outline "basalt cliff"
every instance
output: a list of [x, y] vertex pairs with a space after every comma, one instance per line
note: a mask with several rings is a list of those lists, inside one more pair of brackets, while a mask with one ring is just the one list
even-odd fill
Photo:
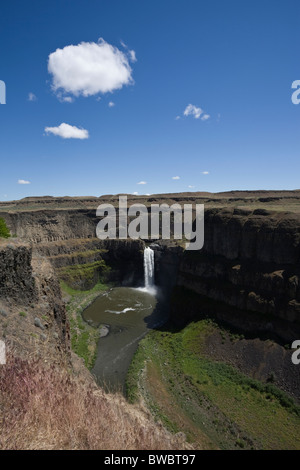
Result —
[[262, 209], [251, 210], [225, 209], [208, 209], [205, 214], [205, 240], [203, 249], [199, 251], [186, 251], [181, 254], [177, 269], [176, 290], [173, 300], [173, 315], [179, 323], [205, 313], [218, 318], [240, 330], [279, 337], [287, 343], [300, 335], [300, 296], [299, 275], [300, 239], [300, 215], [291, 213], [266, 211]]

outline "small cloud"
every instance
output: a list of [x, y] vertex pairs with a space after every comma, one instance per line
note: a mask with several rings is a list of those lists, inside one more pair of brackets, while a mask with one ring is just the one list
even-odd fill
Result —
[[36, 101], [37, 99], [36, 95], [34, 93], [30, 92], [29, 94], [28, 92], [28, 101]]
[[175, 120], [177, 120], [181, 119], [181, 118], [178, 114], [175, 118]]
[[71, 103], [75, 100], [70, 96], [64, 96], [61, 92], [57, 92], [57, 97], [60, 102], [66, 102]]
[[218, 113], [217, 118], [217, 122], [219, 122], [221, 117], [221, 115], [222, 114]]
[[181, 178], [179, 176], [175, 176], [171, 178], [174, 180], [178, 180]]
[[133, 62], [133, 63], [137, 61], [136, 54], [134, 50], [129, 50], [129, 54], [131, 62]]
[[147, 196], [148, 196], [152, 195], [149, 193], [144, 194]]
[[89, 138], [89, 134], [88, 130], [74, 126], [64, 123], [63, 123], [56, 127], [46, 127], [45, 130], [46, 134], [51, 134], [56, 135], [62, 138], [67, 139], [73, 138], [76, 139], [87, 139]]
[[[201, 108], [191, 104], [189, 104], [185, 109], [183, 113], [184, 116], [192, 116], [196, 119], [199, 119], [201, 116], [201, 120], [204, 121], [208, 120], [210, 117], [211, 116], [207, 113], [204, 113], [204, 112]], [[178, 118], [177, 116], [176, 119]]]
[[18, 180], [18, 184], [24, 185], [31, 184], [31, 182], [26, 180], [20, 179]]
[[193, 185], [189, 185], [188, 188], [191, 188], [189, 189], [194, 188], [196, 187]]
[[111, 101], [108, 103], [108, 105], [110, 108], [115, 106], [115, 103]]
[[194, 106], [196, 105], [189, 104], [185, 109], [183, 114], [185, 115], [183, 116], [188, 116], [190, 115], [194, 117], [195, 119], [199, 119], [201, 114], [203, 113], [203, 110], [201, 108]]
[[144, 185], [148, 183], [145, 181], [141, 181], [136, 184], [140, 185]]
[[65, 102], [71, 103], [75, 100], [73, 98], [69, 96], [64, 96], [66, 97], [62, 97], [60, 101]]
[[202, 174], [204, 175], [208, 175], [209, 173], [209, 171], [203, 171]]
[[131, 193], [134, 195], [138, 195], [140, 193], [136, 192]]
[[134, 50], [129, 50], [128, 46], [122, 41], [120, 41], [121, 46], [128, 52], [129, 57], [130, 61], [134, 63], [135, 62], [137, 61], [136, 54]]

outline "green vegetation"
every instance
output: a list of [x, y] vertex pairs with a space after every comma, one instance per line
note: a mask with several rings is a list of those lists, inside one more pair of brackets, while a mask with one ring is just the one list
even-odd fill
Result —
[[92, 368], [96, 357], [97, 349], [97, 343], [99, 336], [99, 330], [92, 327], [85, 322], [82, 317], [82, 312], [95, 298], [106, 290], [108, 286], [105, 284], [99, 282], [91, 290], [81, 291], [69, 287], [64, 281], [61, 281], [61, 288], [65, 296], [67, 296], [67, 312], [70, 324], [71, 334], [71, 345], [74, 352], [84, 360], [86, 367], [90, 369]]
[[82, 285], [91, 285], [94, 280], [96, 276], [100, 275], [98, 273], [102, 274], [108, 271], [109, 269], [104, 260], [100, 260], [90, 263], [78, 264], [72, 265], [65, 267], [59, 269], [59, 277], [69, 285], [74, 287], [78, 287]]
[[63, 258], [61, 259], [72, 258], [86, 258], [93, 257], [96, 255], [105, 253], [109, 250], [103, 249], [89, 249], [91, 250], [81, 251], [75, 251], [70, 253], [64, 254], [59, 254], [52, 257], [54, 259], [58, 259]]
[[9, 238], [10, 236], [10, 232], [8, 228], [4, 219], [2, 218], [0, 218], [0, 238]]
[[269, 382], [264, 384], [241, 373], [231, 366], [222, 362], [218, 362], [205, 355], [206, 338], [218, 330], [217, 325], [207, 319], [187, 325], [182, 331], [153, 331], [142, 340], [131, 364], [127, 378], [126, 386], [128, 399], [134, 403], [142, 395], [153, 415], [173, 432], [183, 431], [190, 442], [197, 442], [200, 448], [247, 449], [297, 449], [300, 445], [300, 407], [295, 404], [292, 399]]
[[19, 311], [19, 316], [24, 317], [28, 316], [27, 315], [25, 312], [21, 311], [20, 313]]

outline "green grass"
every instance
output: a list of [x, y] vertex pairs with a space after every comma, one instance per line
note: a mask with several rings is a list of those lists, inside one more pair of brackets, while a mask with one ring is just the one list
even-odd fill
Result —
[[19, 311], [19, 316], [22, 317], [26, 317], [27, 315], [25, 312], [21, 311], [20, 313]]
[[[162, 421], [171, 431], [178, 428], [172, 409], [177, 406], [180, 411], [181, 419], [186, 418], [185, 429], [182, 429], [192, 442], [197, 436], [196, 428], [202, 431], [218, 448], [231, 449], [237, 448], [274, 449], [300, 449], [300, 409], [290, 397], [270, 383], [265, 384], [244, 375], [231, 366], [222, 362], [217, 362], [205, 356], [205, 337], [219, 328], [210, 321], [204, 320], [190, 324], [180, 332], [160, 331], [153, 331], [142, 340], [131, 364], [126, 383], [128, 401], [135, 402], [142, 395], [154, 416]], [[150, 394], [147, 382], [159, 378], [164, 396]]]
[[99, 295], [100, 293], [105, 291], [109, 287], [108, 284], [104, 283], [100, 281], [92, 288], [87, 290], [78, 290], [71, 287], [65, 282], [61, 279], [60, 284], [61, 288], [63, 292], [69, 295], [75, 299], [85, 299], [86, 297], [94, 294]]
[[70, 324], [71, 340], [71, 346], [73, 351], [84, 360], [86, 367], [90, 369], [92, 368], [96, 358], [97, 350], [97, 344], [99, 337], [99, 330], [92, 327], [85, 322], [82, 317], [82, 312], [96, 297], [105, 291], [108, 287], [106, 284], [99, 282], [90, 290], [80, 291], [68, 286], [64, 281], [61, 281], [61, 288], [64, 294], [69, 296], [66, 309]]
[[74, 258], [85, 258], [94, 257], [97, 255], [107, 253], [108, 250], [104, 249], [89, 249], [91, 250], [81, 251], [76, 251], [64, 254], [60, 254], [52, 256], [51, 259], [55, 260], [59, 259]]

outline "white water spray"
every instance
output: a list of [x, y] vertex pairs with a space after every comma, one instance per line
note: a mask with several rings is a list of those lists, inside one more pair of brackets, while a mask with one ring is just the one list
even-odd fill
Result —
[[153, 288], [154, 286], [154, 251], [150, 247], [146, 247], [144, 251], [144, 277], [145, 287], [147, 290]]

